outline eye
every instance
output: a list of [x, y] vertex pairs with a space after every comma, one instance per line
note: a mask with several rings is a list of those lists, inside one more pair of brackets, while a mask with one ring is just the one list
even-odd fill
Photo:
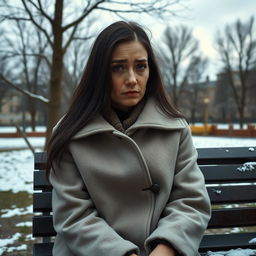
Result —
[[122, 72], [124, 70], [124, 66], [120, 64], [115, 64], [117, 65], [113, 65], [111, 69], [112, 69], [112, 72]]
[[145, 63], [140, 63], [136, 65], [136, 69], [139, 71], [143, 71], [147, 68], [147, 64]]

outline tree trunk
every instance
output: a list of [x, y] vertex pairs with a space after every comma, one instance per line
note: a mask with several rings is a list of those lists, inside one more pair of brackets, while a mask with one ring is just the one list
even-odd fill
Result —
[[241, 130], [243, 128], [244, 120], [244, 106], [242, 105], [240, 106], [238, 112], [239, 110], [239, 123]]
[[29, 98], [29, 106], [30, 120], [30, 124], [32, 131], [35, 131], [36, 127], [36, 104], [34, 100], [34, 99]]
[[55, 5], [55, 14], [53, 24], [53, 35], [54, 39], [53, 44], [52, 65], [50, 83], [50, 101], [48, 105], [48, 117], [47, 134], [46, 141], [48, 141], [52, 131], [52, 129], [57, 122], [60, 117], [61, 99], [61, 83], [63, 64], [63, 56], [62, 43], [63, 37], [62, 26], [63, 0], [56, 0]]

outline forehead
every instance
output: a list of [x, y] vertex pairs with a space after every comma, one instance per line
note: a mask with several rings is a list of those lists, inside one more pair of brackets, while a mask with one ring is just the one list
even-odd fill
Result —
[[112, 59], [127, 59], [131, 58], [131, 57], [136, 59], [139, 58], [147, 58], [148, 55], [146, 50], [144, 46], [138, 41], [133, 41], [129, 42], [124, 42], [117, 45], [114, 49], [112, 53]]

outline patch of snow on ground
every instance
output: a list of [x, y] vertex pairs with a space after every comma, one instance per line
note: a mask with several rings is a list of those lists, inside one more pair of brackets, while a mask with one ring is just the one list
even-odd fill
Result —
[[6, 251], [8, 252], [19, 251], [23, 250], [27, 250], [27, 245], [25, 244], [23, 245], [21, 245], [17, 247], [8, 247]]
[[[2, 151], [5, 150], [12, 149], [27, 148], [27, 145], [24, 139], [25, 138], [0, 138], [0, 148]], [[45, 138], [43, 137], [28, 137], [28, 139], [31, 145], [35, 148], [43, 148], [45, 143]]]
[[2, 212], [6, 211], [5, 213], [1, 215], [1, 218], [11, 218], [11, 217], [24, 215], [31, 214], [32, 212], [32, 205], [25, 208], [21, 208], [9, 209], [2, 209]]
[[[0, 133], [15, 133], [17, 129], [16, 128], [15, 126], [0, 126]], [[36, 131], [39, 132], [44, 132], [46, 131], [46, 127], [44, 126], [36, 126]], [[27, 127], [25, 130], [27, 131], [25, 132], [30, 132], [32, 131], [31, 127]], [[21, 127], [20, 127], [21, 129], [23, 128]]]
[[28, 234], [30, 235], [26, 235], [26, 241], [36, 240], [36, 238], [31, 235], [33, 234]]
[[21, 237], [21, 234], [19, 233], [14, 234], [11, 238], [1, 239], [0, 240], [0, 254], [1, 256], [3, 252], [6, 251], [7, 248], [5, 247], [9, 244], [12, 244]]
[[28, 221], [27, 222], [17, 223], [16, 226], [19, 227], [32, 227], [32, 222]]
[[7, 191], [11, 190], [15, 193], [21, 191], [26, 191], [32, 194], [33, 188], [33, 155], [30, 150], [19, 150], [21, 151], [0, 152], [0, 191]]

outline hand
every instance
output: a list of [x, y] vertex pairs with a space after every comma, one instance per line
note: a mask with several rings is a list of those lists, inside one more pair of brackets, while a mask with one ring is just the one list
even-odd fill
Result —
[[175, 250], [172, 248], [166, 245], [162, 244], [158, 244], [155, 249], [151, 252], [149, 256], [175, 256], [176, 254]]

